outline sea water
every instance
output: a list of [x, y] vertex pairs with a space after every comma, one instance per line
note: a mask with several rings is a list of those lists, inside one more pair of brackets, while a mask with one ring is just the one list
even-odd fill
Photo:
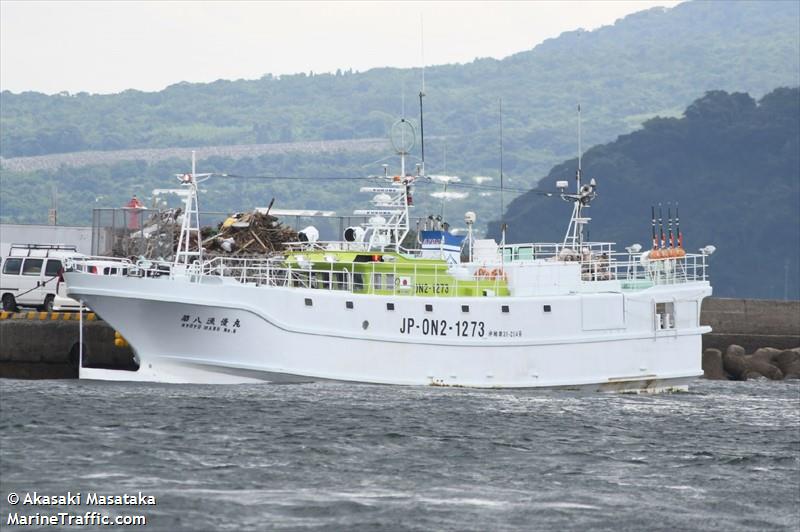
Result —
[[[142, 515], [147, 524], [125, 530], [715, 530], [800, 530], [800, 382], [716, 382], [697, 379], [688, 393], [635, 396], [561, 391], [487, 390], [336, 384], [205, 386], [106, 383], [102, 382], [0, 380], [0, 529], [13, 530], [20, 516], [86, 515], [92, 512], [111, 518]], [[43, 504], [42, 496], [74, 496], [71, 501], [54, 499], [55, 506]], [[83, 529], [114, 529], [93, 524]], [[79, 529], [62, 524], [48, 529]], [[152, 497], [151, 504], [141, 504], [141, 497]]]

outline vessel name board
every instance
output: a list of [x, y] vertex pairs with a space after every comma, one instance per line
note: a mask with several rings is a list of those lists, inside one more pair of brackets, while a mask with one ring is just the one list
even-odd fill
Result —
[[183, 314], [180, 320], [180, 324], [182, 328], [186, 328], [216, 332], [235, 334], [241, 326], [240, 319], [231, 320], [227, 317], [212, 316], [204, 317]]

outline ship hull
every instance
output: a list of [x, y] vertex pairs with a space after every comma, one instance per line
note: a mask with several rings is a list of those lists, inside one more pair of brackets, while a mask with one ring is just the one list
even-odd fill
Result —
[[[384, 384], [450, 386], [488, 388], [574, 388], [619, 391], [660, 391], [686, 388], [689, 381], [701, 374], [701, 334], [709, 330], [698, 325], [700, 302], [711, 290], [707, 283], [692, 283], [667, 289], [656, 287], [631, 294], [570, 294], [557, 296], [472, 298], [362, 295], [336, 291], [245, 285], [219, 278], [200, 283], [169, 279], [147, 279], [67, 273], [70, 296], [80, 298], [128, 340], [136, 351], [140, 370], [133, 372], [81, 367], [80, 378], [109, 380], [208, 383], [341, 381]], [[664, 330], [654, 320], [654, 300], [675, 304], [675, 327]]]

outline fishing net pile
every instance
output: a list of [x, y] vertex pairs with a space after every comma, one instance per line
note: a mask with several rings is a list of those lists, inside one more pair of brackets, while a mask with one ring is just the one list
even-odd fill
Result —
[[[133, 212], [120, 210], [121, 214], [115, 213], [108, 225], [96, 229], [108, 249], [100, 254], [136, 259], [143, 258], [161, 260], [171, 260], [178, 248], [184, 215], [181, 208], [156, 211], [144, 210]], [[299, 241], [297, 232], [281, 223], [267, 211], [256, 210], [246, 213], [235, 213], [217, 225], [200, 227], [203, 252], [209, 256], [251, 256], [262, 255], [283, 251], [285, 243]], [[197, 251], [197, 239], [193, 236], [189, 244], [189, 251]]]
[[[257, 211], [246, 213], [235, 213], [219, 224], [216, 229], [209, 227], [201, 228], [202, 244], [205, 252], [211, 255], [235, 256], [240, 255], [268, 254], [274, 252], [283, 251], [285, 242], [298, 242], [298, 235], [296, 231], [280, 223], [276, 217]], [[177, 250], [177, 238], [175, 244]]]

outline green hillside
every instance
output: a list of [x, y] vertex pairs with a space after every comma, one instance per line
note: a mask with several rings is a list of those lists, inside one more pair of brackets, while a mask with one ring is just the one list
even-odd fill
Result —
[[[748, 94], [713, 91], [691, 104], [680, 118], [654, 118], [645, 123], [643, 129], [588, 150], [582, 162], [585, 179], [597, 178], [599, 195], [586, 214], [592, 218], [589, 238], [629, 245], [635, 242], [650, 246], [651, 204], [663, 203], [666, 216], [666, 202], [679, 203], [685, 247], [693, 251], [709, 243], [718, 247], [710, 267], [715, 294], [721, 296], [799, 299], [800, 295], [800, 89], [780, 88], [768, 94], [757, 103]], [[572, 207], [557, 197], [544, 197], [532, 191], [511, 202], [506, 215], [509, 241], [562, 241]], [[539, 191], [555, 191], [555, 181], [567, 178], [573, 184], [578, 160], [574, 159], [557, 166], [537, 185]], [[496, 238], [498, 230], [495, 222], [492, 233]]]
[[[428, 84], [426, 130], [432, 135], [449, 137], [448, 166], [457, 171], [483, 173], [497, 168], [497, 102], [502, 97], [505, 111], [506, 171], [523, 182], [574, 153], [574, 107], [579, 97], [583, 103], [586, 146], [607, 141], [638, 127], [643, 120], [657, 114], [676, 114], [706, 89], [742, 90], [758, 96], [777, 86], [800, 84], [800, 67], [798, 63], [800, 8], [798, 2], [688, 2], [671, 9], [653, 9], [634, 14], [593, 32], [567, 32], [532, 49], [500, 60], [480, 59], [468, 64], [433, 66], [425, 71]], [[307, 74], [202, 84], [180, 83], [153, 94], [132, 90], [112, 95], [52, 95], [3, 92], [0, 96], [0, 156], [9, 157], [85, 150], [297, 141], [301, 140], [381, 137], [400, 112], [403, 92], [409, 116], [417, 116], [415, 97], [420, 81], [420, 69], [380, 68], [361, 73]], [[442, 154], [430, 151], [432, 166], [441, 165]]]

